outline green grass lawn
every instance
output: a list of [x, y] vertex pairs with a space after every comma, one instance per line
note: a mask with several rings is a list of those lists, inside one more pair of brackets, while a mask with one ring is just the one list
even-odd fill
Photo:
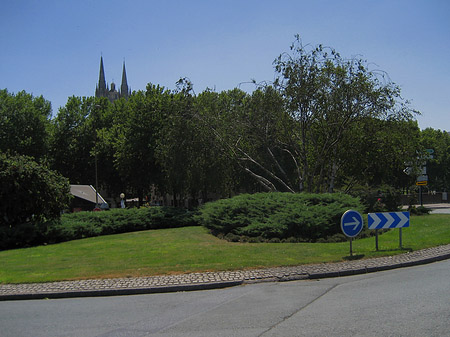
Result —
[[[12, 283], [41, 282], [93, 278], [144, 276], [205, 271], [216, 271], [305, 264], [342, 261], [349, 256], [349, 243], [230, 243], [212, 236], [202, 227], [186, 227], [182, 228], [153, 230], [84, 239], [52, 245], [4, 251], [0, 251], [0, 283]], [[366, 258], [403, 253], [406, 249], [412, 251], [450, 243], [450, 215], [438, 214], [411, 218], [411, 227], [403, 229], [403, 250], [399, 250], [399, 230], [394, 230], [379, 236], [379, 252], [375, 251], [375, 238], [362, 239], [353, 241], [353, 254]]]

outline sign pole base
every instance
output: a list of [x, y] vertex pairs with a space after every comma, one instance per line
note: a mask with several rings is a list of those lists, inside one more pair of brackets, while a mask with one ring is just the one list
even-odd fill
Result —
[[379, 249], [378, 240], [378, 229], [375, 229], [375, 235], [376, 251], [380, 250]]

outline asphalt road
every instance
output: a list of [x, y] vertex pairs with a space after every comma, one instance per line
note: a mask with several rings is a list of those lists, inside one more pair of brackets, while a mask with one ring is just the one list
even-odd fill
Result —
[[441, 203], [443, 204], [429, 204], [423, 205], [426, 207], [430, 209], [432, 214], [450, 214], [450, 204], [446, 203]]
[[432, 264], [362, 275], [318, 280], [251, 284], [226, 289], [188, 292], [128, 296], [0, 302], [0, 335], [4, 337], [38, 336], [172, 336], [397, 336], [450, 336], [450, 259]]

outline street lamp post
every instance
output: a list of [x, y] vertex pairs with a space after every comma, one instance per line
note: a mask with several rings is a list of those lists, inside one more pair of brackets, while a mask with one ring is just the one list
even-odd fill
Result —
[[[98, 137], [97, 132], [97, 121], [94, 125], [95, 137], [95, 180], [96, 200], [96, 204], [95, 208], [97, 209], [99, 204], [98, 201], [98, 172], [97, 153], [98, 149], [97, 148]], [[97, 104], [96, 103], [95, 108], [101, 108], [101, 105]], [[97, 112], [96, 109], [94, 109], [96, 113], [97, 116]]]
[[96, 187], [95, 185], [96, 193], [96, 209], [98, 206], [98, 176], [97, 159], [97, 151], [95, 151], [95, 181]]

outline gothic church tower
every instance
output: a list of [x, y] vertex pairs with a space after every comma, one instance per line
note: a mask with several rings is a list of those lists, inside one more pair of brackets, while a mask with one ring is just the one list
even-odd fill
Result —
[[104, 70], [103, 61], [102, 56], [100, 62], [100, 67], [99, 82], [97, 86], [96, 87], [95, 97], [108, 97], [107, 92], [108, 94], [108, 91], [106, 85]]
[[122, 81], [119, 93], [116, 89], [114, 81], [111, 83], [111, 87], [109, 90], [106, 83], [102, 56], [101, 55], [100, 66], [99, 81], [96, 87], [95, 97], [106, 97], [112, 102], [122, 97], [126, 99], [131, 95], [131, 90], [127, 83], [127, 79], [125, 65], [125, 61], [123, 62]]
[[131, 89], [128, 87], [127, 80], [125, 65], [125, 60], [123, 63], [122, 80], [121, 87], [120, 91], [119, 96], [128, 99], [129, 96], [131, 96]]

